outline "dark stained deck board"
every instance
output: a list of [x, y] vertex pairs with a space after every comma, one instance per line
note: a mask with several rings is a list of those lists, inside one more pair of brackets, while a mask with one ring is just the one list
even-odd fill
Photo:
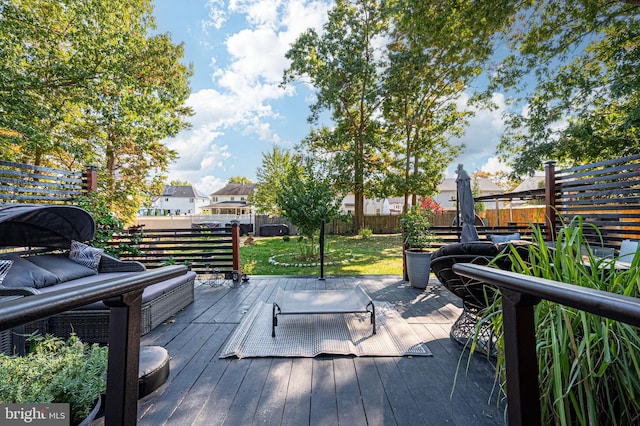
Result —
[[354, 426], [366, 425], [366, 418], [362, 400], [360, 396], [360, 385], [355, 367], [355, 364], [352, 357], [335, 357], [333, 361], [334, 374], [334, 378], [336, 386], [336, 396], [338, 415], [338, 424], [342, 424]]
[[367, 358], [361, 359], [354, 363], [360, 387], [360, 393], [366, 415], [366, 420], [369, 425], [397, 425], [394, 414], [385, 390], [385, 386], [382, 381], [378, 370], [375, 364], [374, 358]]
[[[212, 358], [220, 349], [235, 326], [231, 324], [209, 325], [199, 324], [197, 330], [204, 336], [210, 338], [202, 345], [193, 344], [183, 341], [179, 342], [182, 347], [170, 345], [166, 346], [171, 356], [171, 372], [168, 381], [170, 385], [165, 385], [156, 391], [159, 395], [155, 398], [146, 397], [143, 404], [145, 409], [139, 424], [158, 425], [165, 424], [189, 424], [201, 410], [204, 401], [208, 399], [211, 392], [228, 366], [222, 363], [212, 363]], [[173, 370], [174, 363], [183, 368]], [[187, 332], [180, 336], [191, 337]]]
[[335, 379], [333, 367], [333, 358], [320, 356], [315, 358], [312, 367], [311, 407], [309, 424], [314, 425], [334, 425], [338, 424], [338, 419], [336, 389]]
[[255, 415], [260, 398], [266, 382], [271, 364], [273, 359], [269, 358], [258, 358], [252, 359], [248, 370], [240, 386], [227, 416], [228, 421], [224, 424], [235, 425], [250, 425]]
[[266, 380], [256, 410], [255, 415], [251, 422], [252, 425], [270, 426], [271, 425], [280, 425], [283, 417], [284, 407], [284, 402], [287, 395], [292, 368], [292, 360], [287, 358], [278, 358], [272, 360]]
[[282, 421], [282, 425], [293, 426], [308, 424], [310, 416], [312, 381], [311, 373], [313, 364], [313, 360], [309, 358], [293, 358], [291, 373], [287, 381], [289, 386], [285, 400]]
[[[166, 384], [139, 402], [139, 425], [344, 425], [350, 426], [367, 425], [499, 425], [503, 424], [503, 406], [497, 407], [494, 399], [489, 402], [494, 380], [494, 366], [480, 355], [474, 357], [467, 374], [466, 358], [460, 346], [449, 338], [449, 329], [461, 311], [459, 300], [440, 285], [431, 285], [424, 291], [412, 288], [396, 276], [361, 276], [357, 277], [327, 277], [325, 281], [314, 277], [252, 277], [249, 283], [238, 288], [199, 286], [195, 289], [196, 300], [173, 318], [142, 338], [142, 343], [161, 345], [167, 348], [171, 356], [171, 373]], [[386, 301], [393, 305], [433, 352], [434, 357], [374, 357], [322, 356], [314, 358], [290, 358], [218, 359], [220, 351], [243, 316], [255, 301], [272, 301], [278, 286], [288, 290], [341, 289], [352, 288], [360, 282], [374, 300]], [[456, 371], [461, 369], [451, 398]]]

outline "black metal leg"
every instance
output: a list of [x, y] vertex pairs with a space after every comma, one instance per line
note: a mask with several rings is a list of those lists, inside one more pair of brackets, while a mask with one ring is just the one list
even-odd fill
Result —
[[277, 318], [276, 309], [280, 310], [276, 303], [273, 303], [272, 312], [272, 337], [275, 337], [275, 328], [277, 325]]
[[376, 318], [375, 307], [372, 301], [366, 306], [370, 306], [371, 308], [371, 314], [370, 319], [371, 317], [371, 322], [373, 325], [373, 334], [377, 334], [376, 323]]

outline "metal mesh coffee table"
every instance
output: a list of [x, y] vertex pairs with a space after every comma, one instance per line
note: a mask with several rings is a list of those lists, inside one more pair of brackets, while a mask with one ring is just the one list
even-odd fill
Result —
[[320, 290], [316, 291], [312, 290], [286, 291], [279, 287], [273, 304], [272, 327], [272, 337], [275, 337], [275, 328], [277, 325], [279, 315], [301, 315], [324, 314], [369, 313], [373, 329], [373, 334], [376, 334], [375, 309], [373, 301], [358, 284], [353, 290]]

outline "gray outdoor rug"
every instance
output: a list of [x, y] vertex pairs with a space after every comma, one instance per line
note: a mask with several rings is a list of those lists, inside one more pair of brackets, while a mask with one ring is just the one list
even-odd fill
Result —
[[239, 358], [254, 357], [314, 357], [321, 354], [329, 354], [367, 356], [433, 356], [428, 348], [401, 317], [398, 312], [385, 302], [375, 302], [377, 330], [377, 334], [373, 334], [369, 314], [345, 314], [283, 315], [278, 317], [278, 325], [276, 329], [276, 337], [271, 337], [272, 317], [272, 304], [258, 301], [253, 305], [233, 332], [221, 353], [220, 358], [235, 356]]

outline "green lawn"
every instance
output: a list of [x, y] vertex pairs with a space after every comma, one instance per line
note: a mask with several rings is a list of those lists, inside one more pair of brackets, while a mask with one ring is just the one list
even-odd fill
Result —
[[[383, 274], [402, 274], [402, 251], [400, 234], [374, 235], [366, 239], [359, 236], [326, 236], [326, 246], [325, 275]], [[298, 237], [291, 237], [289, 241], [285, 241], [282, 237], [255, 238], [254, 245], [242, 245], [240, 249], [241, 263], [244, 271], [251, 275], [320, 275], [320, 266], [292, 266], [274, 265], [268, 262], [274, 255], [277, 262], [292, 265], [303, 261], [295, 259], [298, 252]], [[336, 265], [328, 264], [336, 259], [344, 262]]]

